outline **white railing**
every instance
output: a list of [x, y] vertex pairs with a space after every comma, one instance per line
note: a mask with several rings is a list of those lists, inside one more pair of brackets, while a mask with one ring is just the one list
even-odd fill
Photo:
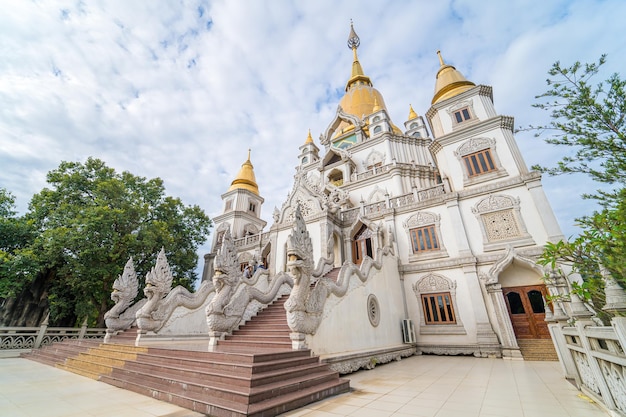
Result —
[[[390, 208], [398, 208], [412, 204], [418, 201], [423, 201], [440, 196], [445, 194], [445, 189], [443, 184], [439, 184], [439, 185], [418, 191], [416, 195], [412, 193], [390, 198], [386, 200], [380, 201], [362, 206], [362, 212], [365, 215], [371, 215], [379, 213]], [[361, 209], [361, 208], [357, 207], [340, 212], [342, 221], [349, 222], [353, 221], [358, 215]]]
[[581, 390], [598, 402], [602, 404], [615, 415], [626, 415], [626, 386], [624, 382], [626, 374], [626, 355], [624, 351], [626, 344], [626, 317], [614, 317], [611, 322], [611, 326], [595, 326], [591, 321], [578, 321], [575, 326], [562, 326], [558, 324], [549, 325], [553, 331], [553, 338], [567, 376], [574, 379]]
[[45, 324], [39, 327], [0, 327], [0, 351], [21, 350], [38, 348], [68, 339], [97, 339], [104, 338], [106, 332], [106, 328], [89, 328], [85, 325], [79, 328], [61, 327], [49, 327]]

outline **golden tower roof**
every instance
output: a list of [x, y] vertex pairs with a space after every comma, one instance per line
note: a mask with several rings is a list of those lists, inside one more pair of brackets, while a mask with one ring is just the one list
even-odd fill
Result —
[[253, 167], [250, 160], [250, 148], [248, 151], [248, 156], [247, 160], [243, 163], [236, 177], [231, 184], [230, 188], [228, 190], [229, 192], [233, 190], [240, 189], [247, 190], [257, 195], [259, 195], [258, 185], [257, 185], [254, 172]]
[[304, 144], [314, 143], [312, 138], [310, 129], [309, 129], [307, 138], [306, 139]]
[[437, 51], [440, 63], [440, 68], [436, 76], [435, 93], [431, 103], [434, 104], [445, 99], [455, 96], [470, 89], [476, 85], [473, 82], [469, 81], [453, 66], [445, 64], [440, 51]]
[[418, 117], [417, 113], [416, 113], [412, 107], [411, 103], [410, 105], [410, 108], [409, 115], [407, 120], [412, 120]]
[[[374, 88], [370, 78], [365, 75], [357, 55], [357, 49], [360, 44], [360, 40], [354, 29], [351, 21], [351, 27], [347, 45], [353, 52], [353, 61], [352, 65], [351, 76], [346, 85], [345, 90], [346, 91], [339, 104], [344, 112], [355, 116], [360, 119], [365, 116], [369, 116], [376, 111], [383, 109], [388, 112], [383, 98], [379, 91]], [[350, 130], [354, 127], [346, 122], [342, 122], [336, 131], [335, 136], [340, 135], [342, 131]], [[395, 133], [402, 133], [393, 123], [392, 127]]]

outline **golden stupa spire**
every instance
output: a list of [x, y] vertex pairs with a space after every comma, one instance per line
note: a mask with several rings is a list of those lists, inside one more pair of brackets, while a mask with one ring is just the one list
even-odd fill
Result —
[[412, 106], [410, 103], [410, 108], [409, 115], [407, 120], [411, 120], [417, 118], [418, 116], [417, 114], [412, 107]]
[[476, 85], [473, 82], [469, 81], [453, 66], [445, 64], [440, 51], [437, 52], [440, 64], [440, 68], [436, 76], [435, 94], [434, 95], [431, 104], [434, 104], [440, 101], [457, 95], [470, 89]]
[[353, 26], [353, 22], [351, 20], [351, 27], [347, 43], [348, 47], [353, 50], [353, 61], [352, 65], [351, 76], [346, 86], [346, 91], [355, 83], [358, 81], [365, 81], [368, 85], [372, 85], [371, 81], [369, 77], [365, 76], [361, 65], [358, 59], [357, 53], [357, 49], [360, 44], [360, 39], [356, 33]]
[[231, 191], [237, 189], [244, 189], [249, 191], [257, 195], [259, 195], [258, 185], [257, 185], [253, 168], [253, 166], [250, 159], [251, 155], [251, 149], [248, 149], [248, 156], [246, 161], [242, 165], [236, 177], [233, 181], [228, 191]]
[[314, 143], [313, 140], [310, 129], [309, 128], [307, 139], [306, 137], [305, 145], [310, 143]]

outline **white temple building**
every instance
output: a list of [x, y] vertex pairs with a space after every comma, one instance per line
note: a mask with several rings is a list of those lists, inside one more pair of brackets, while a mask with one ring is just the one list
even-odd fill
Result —
[[228, 231], [233, 240], [241, 267], [265, 265], [271, 279], [281, 273], [291, 273], [290, 237], [300, 212], [312, 247], [312, 262], [320, 267], [318, 279], [336, 282], [340, 290], [328, 290], [312, 331], [292, 332], [293, 347], [305, 346], [328, 361], [347, 364], [346, 370], [355, 369], [370, 361], [372, 365], [417, 352], [447, 355], [465, 354], [521, 359], [520, 341], [551, 339], [545, 320], [546, 301], [542, 267], [535, 263], [545, 244], [564, 238], [542, 187], [540, 173], [529, 170], [515, 141], [513, 117], [498, 114], [494, 106], [491, 87], [470, 82], [454, 67], [445, 63], [440, 53], [431, 107], [420, 115], [410, 106], [407, 120], [397, 123], [391, 120], [383, 97], [363, 70], [357, 55], [360, 40], [352, 27], [348, 42], [353, 54], [351, 75], [332, 121], [321, 127], [318, 143], [310, 133], [299, 149], [292, 189], [282, 207], [274, 209], [271, 226], [261, 219], [263, 183], [257, 185], [250, 154], [223, 198], [223, 213], [213, 218], [215, 228], [211, 253], [205, 256], [204, 281], [214, 277], [213, 262]]

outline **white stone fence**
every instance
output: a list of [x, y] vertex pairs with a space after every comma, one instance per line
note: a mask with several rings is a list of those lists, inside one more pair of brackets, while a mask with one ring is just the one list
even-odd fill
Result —
[[48, 327], [47, 320], [39, 327], [0, 327], [0, 357], [5, 357], [18, 356], [22, 353], [68, 339], [103, 339], [106, 332], [106, 328], [88, 328], [85, 322], [81, 328], [69, 327]]
[[576, 320], [574, 326], [559, 322], [548, 324], [566, 377], [574, 382], [583, 392], [605, 408], [612, 416], [626, 416], [626, 355], [624, 349], [626, 345], [626, 317], [614, 317], [611, 321], [611, 326], [598, 326], [591, 320], [587, 318]]

